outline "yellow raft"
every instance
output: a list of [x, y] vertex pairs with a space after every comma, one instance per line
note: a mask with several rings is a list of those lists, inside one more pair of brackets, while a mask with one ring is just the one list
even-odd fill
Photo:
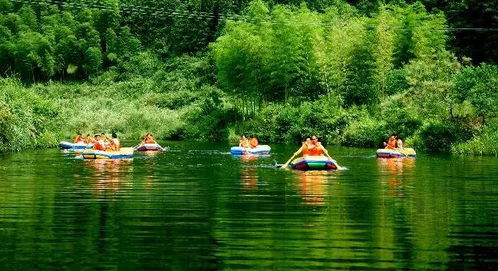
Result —
[[404, 148], [402, 149], [378, 149], [376, 153], [377, 157], [380, 158], [401, 158], [405, 157], [410, 158], [414, 158], [416, 157], [416, 153], [414, 149], [412, 148]]
[[90, 149], [83, 151], [82, 155], [84, 159], [126, 159], [133, 158], [133, 154], [134, 150], [133, 148], [121, 148], [121, 150], [119, 151], [105, 151]]

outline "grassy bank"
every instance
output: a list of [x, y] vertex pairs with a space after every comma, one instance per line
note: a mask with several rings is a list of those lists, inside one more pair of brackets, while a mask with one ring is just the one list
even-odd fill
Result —
[[[464, 155], [496, 155], [498, 148], [498, 122], [494, 119], [482, 130], [419, 118], [410, 114], [410, 108], [396, 105], [396, 97], [374, 109], [363, 107], [342, 108], [337, 97], [323, 97], [314, 102], [307, 102], [292, 106], [281, 104], [269, 104], [261, 108], [252, 117], [244, 119], [242, 110], [235, 106], [236, 102], [214, 86], [193, 84], [189, 86], [175, 84], [171, 86], [161, 78], [150, 76], [127, 78], [123, 81], [110, 79], [108, 74], [86, 83], [49, 83], [26, 86], [16, 79], [0, 79], [0, 151], [17, 151], [28, 148], [55, 147], [59, 141], [72, 138], [78, 130], [84, 134], [116, 131], [122, 137], [137, 141], [143, 133], [152, 132], [159, 139], [202, 140], [236, 140], [239, 134], [256, 135], [264, 143], [298, 143], [304, 136], [317, 135], [329, 144], [338, 144], [346, 146], [379, 147], [390, 134], [397, 134], [405, 138], [409, 145], [428, 152], [451, 152]], [[174, 67], [170, 67], [180, 79], [184, 76]], [[394, 114], [394, 121], [386, 121]], [[201, 63], [205, 59], [195, 59]]]
[[147, 53], [137, 55], [133, 60], [141, 63], [133, 63], [133, 67], [142, 67], [143, 70], [129, 70], [129, 66], [120, 67], [116, 70], [106, 72], [86, 82], [52, 82], [39, 84], [25, 85], [19, 80], [12, 78], [0, 79], [0, 147], [2, 151], [54, 146], [60, 141], [72, 138], [76, 132], [89, 133], [116, 132], [122, 137], [138, 140], [144, 133], [151, 132], [159, 139], [185, 139], [218, 140], [227, 138], [227, 128], [224, 121], [227, 112], [231, 109], [221, 91], [215, 87], [199, 81], [209, 81], [195, 74], [202, 73], [208, 64], [205, 58], [184, 57], [168, 63], [162, 63]]

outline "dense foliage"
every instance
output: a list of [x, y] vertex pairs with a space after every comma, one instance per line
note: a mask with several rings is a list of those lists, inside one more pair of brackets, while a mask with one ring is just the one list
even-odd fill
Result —
[[59, 7], [52, 5], [19, 5], [19, 3], [2, 0], [0, 4], [0, 75], [19, 75], [23, 80], [32, 82], [54, 78], [85, 78], [98, 73], [105, 68], [126, 60], [134, 53], [141, 49], [139, 40], [130, 33], [129, 26], [120, 26], [118, 10], [98, 10], [70, 5]]
[[[213, 86], [194, 80], [190, 80], [191, 76], [202, 78], [201, 74], [206, 74], [205, 69], [209, 68], [206, 57], [181, 57], [165, 64], [146, 52], [131, 58], [127, 65], [121, 65], [115, 70], [106, 72], [86, 83], [38, 83], [27, 88], [18, 80], [8, 78], [0, 80], [0, 150], [17, 150], [28, 147], [55, 146], [60, 140], [72, 138], [76, 132], [88, 133], [117, 132], [120, 137], [137, 140], [147, 132], [153, 132], [157, 138], [218, 140], [226, 138], [228, 133], [226, 125], [229, 121], [231, 107], [225, 103], [220, 90]], [[129, 70], [131, 64], [141, 66], [140, 70]]]
[[446, 152], [496, 155], [498, 148], [496, 121], [498, 110], [498, 68], [491, 64], [496, 61], [496, 37], [490, 32], [476, 31], [486, 42], [471, 43], [461, 32], [441, 31], [449, 27], [475, 25], [464, 23], [472, 20], [471, 10], [483, 8], [482, 27], [494, 28], [493, 4], [483, 3], [470, 7], [465, 0], [459, 5], [443, 1], [358, 1], [328, 0], [313, 1], [273, 0], [187, 0], [136, 1], [132, 0], [38, 0], [0, 0], [0, 77], [13, 77], [0, 80], [0, 150], [53, 145], [79, 131], [84, 133], [116, 131], [129, 138], [136, 138], [149, 130], [164, 139], [226, 140], [243, 133], [256, 135], [266, 142], [298, 142], [305, 136], [316, 134], [326, 142], [352, 146], [377, 147], [391, 134], [398, 134], [414, 147], [431, 152]]
[[[447, 24], [443, 13], [429, 13], [421, 3], [399, 6], [384, 6], [369, 17], [362, 15], [353, 7], [343, 3], [320, 13], [308, 9], [305, 5], [295, 8], [280, 6], [270, 8], [261, 1], [252, 1], [246, 12], [256, 20], [249, 22], [228, 21], [221, 37], [211, 46], [216, 64], [220, 86], [239, 100], [252, 101], [248, 104], [241, 103], [242, 111], [250, 121], [239, 127], [238, 132], [248, 131], [271, 141], [300, 141], [304, 135], [317, 134], [330, 142], [339, 142], [344, 145], [376, 147], [381, 146], [382, 140], [393, 134], [399, 135], [417, 148], [432, 152], [449, 152], [454, 144], [466, 141], [486, 130], [488, 119], [496, 119], [498, 104], [498, 67], [486, 64], [471, 66], [466, 59], [459, 60], [447, 48], [448, 37], [445, 32], [434, 29], [445, 29]], [[488, 149], [497, 149], [498, 143], [490, 140]], [[247, 105], [257, 110], [246, 110]]]

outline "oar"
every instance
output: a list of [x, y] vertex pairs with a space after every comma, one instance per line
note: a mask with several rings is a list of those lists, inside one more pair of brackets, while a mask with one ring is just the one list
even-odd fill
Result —
[[325, 153], [328, 158], [332, 161], [336, 163], [337, 163], [337, 161], [331, 157], [328, 153]]
[[287, 168], [292, 159], [294, 159], [297, 154], [300, 154], [298, 153], [294, 153], [294, 155], [284, 164], [279, 168]]
[[340, 168], [340, 167], [335, 159], [334, 159], [330, 156], [328, 152], [325, 148], [326, 147], [321, 146], [324, 151], [325, 155], [332, 161], [335, 163], [338, 168]]
[[408, 153], [403, 149], [397, 148], [397, 150], [398, 152], [406, 157], [408, 157]]

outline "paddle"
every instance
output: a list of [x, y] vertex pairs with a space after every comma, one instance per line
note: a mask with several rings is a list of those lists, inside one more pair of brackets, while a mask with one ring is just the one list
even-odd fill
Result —
[[[287, 168], [292, 159], [294, 159], [297, 154], [298, 156], [299, 152], [296, 153], [294, 153], [292, 157], [284, 164], [279, 167], [282, 168]], [[277, 166], [278, 168], [278, 165]]]
[[326, 147], [323, 147], [320, 143], [320, 146], [323, 150], [325, 154], [329, 159], [335, 163], [338, 168], [340, 168], [340, 167], [335, 159], [334, 159], [330, 156], [328, 152], [325, 148]]
[[335, 163], [337, 163], [337, 161], [332, 158], [328, 153], [325, 153], [328, 158]]
[[407, 151], [406, 153], [403, 149], [398, 149], [399, 153], [405, 156], [406, 157], [408, 157]]

